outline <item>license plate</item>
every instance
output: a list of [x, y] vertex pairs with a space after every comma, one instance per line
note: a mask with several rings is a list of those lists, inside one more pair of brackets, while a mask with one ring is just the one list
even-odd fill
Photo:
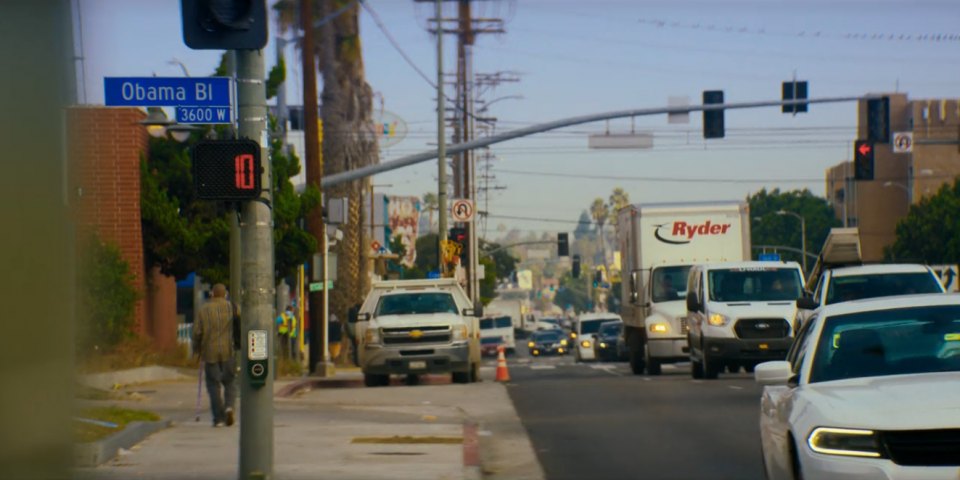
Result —
[[764, 343], [760, 343], [762, 344], [759, 344], [759, 349], [762, 350], [766, 350], [769, 348], [768, 344]]
[[418, 370], [426, 369], [426, 361], [412, 361], [410, 362], [409, 363], [409, 368], [412, 369]]

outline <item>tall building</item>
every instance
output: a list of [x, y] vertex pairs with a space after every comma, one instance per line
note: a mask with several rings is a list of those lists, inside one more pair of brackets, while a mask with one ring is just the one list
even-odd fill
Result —
[[[859, 227], [863, 261], [874, 262], [882, 260], [884, 248], [892, 245], [896, 238], [895, 229], [898, 222], [907, 215], [910, 205], [936, 193], [943, 184], [952, 183], [960, 173], [960, 100], [935, 99], [927, 100], [909, 100], [906, 94], [889, 94], [889, 117], [890, 143], [874, 143], [874, 180], [855, 180], [853, 161], [842, 162], [826, 171], [826, 190], [828, 199], [834, 207], [836, 216], [848, 227]], [[868, 136], [868, 109], [866, 101], [859, 101], [857, 140], [866, 140]], [[899, 133], [912, 133], [911, 152], [895, 153], [895, 142], [905, 137]]]

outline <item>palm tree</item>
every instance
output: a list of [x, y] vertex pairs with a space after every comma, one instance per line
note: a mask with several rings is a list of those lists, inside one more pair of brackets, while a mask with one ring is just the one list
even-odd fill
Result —
[[[372, 90], [365, 80], [364, 66], [359, 33], [359, 2], [355, 2], [352, 6], [318, 28], [315, 36], [319, 70], [322, 74], [321, 115], [324, 127], [324, 137], [322, 141], [322, 159], [325, 176], [379, 163], [376, 139], [372, 126]], [[327, 198], [347, 197], [349, 203], [348, 222], [340, 227], [344, 235], [336, 247], [338, 255], [338, 287], [331, 291], [330, 311], [340, 318], [346, 318], [348, 307], [362, 302], [365, 294], [369, 289], [370, 249], [361, 247], [370, 243], [365, 238], [361, 206], [364, 192], [368, 189], [369, 178], [339, 185], [323, 192]], [[299, 2], [295, 0], [278, 0], [274, 7], [277, 11], [280, 30], [297, 32], [299, 24]], [[349, 0], [314, 0], [314, 19], [323, 18], [347, 5]]]
[[623, 188], [615, 187], [609, 198], [609, 204], [611, 209], [609, 222], [613, 225], [615, 225], [617, 221], [617, 215], [620, 209], [630, 204], [629, 203], [629, 194], [624, 191]]
[[597, 226], [598, 236], [601, 246], [602, 259], [602, 264], [606, 265], [606, 243], [603, 230], [605, 224], [608, 220], [610, 216], [610, 210], [608, 205], [604, 203], [603, 199], [598, 197], [592, 202], [590, 209], [590, 214], [594, 222]]

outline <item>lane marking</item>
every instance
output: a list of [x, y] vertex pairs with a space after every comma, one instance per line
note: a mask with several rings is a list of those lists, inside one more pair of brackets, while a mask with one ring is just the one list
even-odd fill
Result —
[[728, 387], [731, 389], [738, 390], [742, 390], [743, 388], [744, 387], [733, 385], [729, 385]]
[[531, 365], [530, 368], [532, 370], [549, 370], [556, 369], [556, 366], [552, 365]]

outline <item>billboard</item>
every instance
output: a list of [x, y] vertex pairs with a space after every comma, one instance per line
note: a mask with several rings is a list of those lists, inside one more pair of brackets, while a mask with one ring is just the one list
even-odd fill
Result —
[[406, 254], [399, 262], [408, 268], [414, 266], [416, 258], [416, 242], [421, 209], [420, 198], [415, 196], [390, 196], [388, 202], [388, 225], [390, 238], [399, 237], [406, 250]]

